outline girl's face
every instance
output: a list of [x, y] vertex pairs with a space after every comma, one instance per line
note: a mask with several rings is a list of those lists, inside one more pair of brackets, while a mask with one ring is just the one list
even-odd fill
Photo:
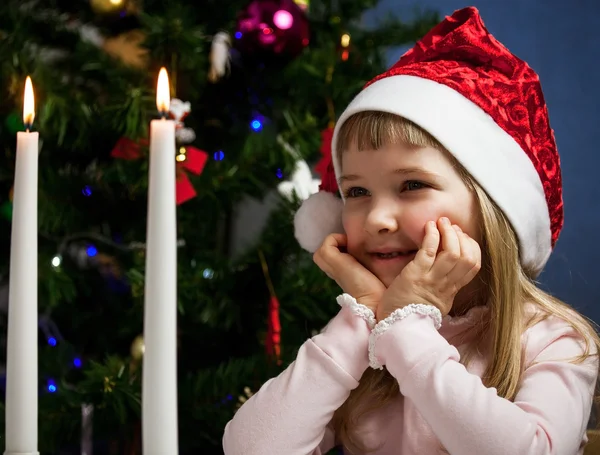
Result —
[[346, 200], [343, 210], [343, 224], [348, 240], [348, 252], [381, 280], [386, 288], [413, 258], [422, 243], [426, 221], [436, 221], [441, 217], [447, 217], [480, 244], [479, 219], [475, 196], [464, 183], [450, 161], [444, 153], [432, 147], [412, 147], [396, 143], [377, 150], [358, 151], [354, 146], [342, 154], [342, 171], [340, 186]]

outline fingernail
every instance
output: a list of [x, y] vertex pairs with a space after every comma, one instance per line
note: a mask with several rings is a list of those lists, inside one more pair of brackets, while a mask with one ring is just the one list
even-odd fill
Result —
[[457, 225], [453, 225], [454, 229], [458, 232], [462, 232], [461, 228]]
[[442, 217], [441, 219], [441, 223], [445, 225], [449, 225], [450, 223], [449, 219], [445, 217]]

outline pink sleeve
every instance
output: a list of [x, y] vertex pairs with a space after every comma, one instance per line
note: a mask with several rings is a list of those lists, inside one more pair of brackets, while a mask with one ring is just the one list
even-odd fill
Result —
[[485, 387], [479, 377], [468, 372], [459, 361], [459, 352], [438, 333], [430, 317], [413, 314], [397, 322], [376, 341], [375, 354], [399, 382], [401, 393], [411, 400], [450, 454], [522, 455], [577, 454], [584, 439], [592, 403], [592, 399], [598, 372], [598, 360], [596, 355], [579, 364], [567, 361], [584, 353], [584, 343], [566, 323], [548, 320], [540, 322], [528, 331], [527, 351], [529, 360], [534, 360], [524, 373], [522, 384], [514, 402], [499, 397], [495, 389]]
[[351, 390], [358, 386], [358, 381], [368, 366], [368, 339], [370, 330], [366, 322], [346, 307], [342, 307], [338, 315], [333, 318], [322, 333], [306, 341], [299, 350], [296, 360], [277, 377], [269, 380], [238, 411], [225, 428], [223, 446], [225, 455], [256, 455], [275, 454], [298, 455], [322, 455], [335, 446], [333, 432], [328, 426], [334, 413], [346, 400]]

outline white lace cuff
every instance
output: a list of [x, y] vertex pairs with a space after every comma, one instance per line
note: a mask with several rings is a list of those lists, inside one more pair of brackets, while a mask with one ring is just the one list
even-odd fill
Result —
[[434, 322], [435, 328], [438, 329], [441, 327], [442, 317], [441, 312], [435, 306], [422, 304], [410, 304], [405, 307], [398, 309], [393, 312], [386, 318], [378, 322], [373, 329], [369, 337], [369, 359], [370, 367], [374, 369], [383, 369], [383, 365], [380, 364], [374, 353], [376, 343], [378, 338], [390, 328], [395, 322], [403, 319], [412, 314], [418, 314], [431, 317]]
[[348, 294], [345, 293], [337, 297], [338, 304], [342, 307], [347, 307], [356, 315], [360, 317], [366, 321], [368, 325], [369, 329], [373, 329], [376, 323], [376, 319], [374, 314], [372, 310], [365, 306], [357, 302], [355, 298]]

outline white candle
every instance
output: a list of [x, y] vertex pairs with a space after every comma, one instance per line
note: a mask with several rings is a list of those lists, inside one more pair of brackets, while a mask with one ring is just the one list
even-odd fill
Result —
[[38, 133], [29, 131], [34, 118], [34, 99], [30, 77], [26, 80], [24, 100], [24, 122], [28, 131], [17, 133], [17, 143], [13, 198], [10, 264], [6, 375], [6, 403], [5, 414], [6, 430], [5, 455], [32, 455], [38, 453], [38, 367], [37, 338], [38, 324], [37, 291], [38, 270], [37, 265], [37, 240], [38, 233], [37, 214], [38, 170]]
[[151, 121], [151, 132], [149, 174], [144, 320], [144, 345], [142, 392], [142, 447], [144, 455], [172, 455], [178, 453], [176, 318], [177, 314], [176, 213], [175, 121], [164, 119], [169, 110], [170, 99], [168, 77], [164, 67], [159, 74], [157, 90], [157, 107], [163, 119]]

